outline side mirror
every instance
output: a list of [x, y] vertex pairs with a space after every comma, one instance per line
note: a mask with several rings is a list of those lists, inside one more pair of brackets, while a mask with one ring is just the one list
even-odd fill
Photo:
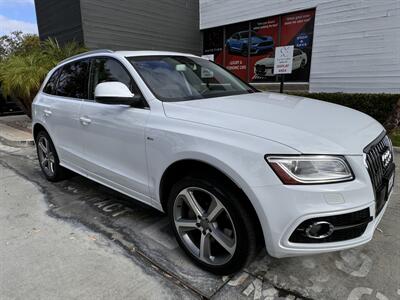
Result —
[[133, 94], [126, 85], [120, 82], [104, 82], [98, 84], [95, 89], [95, 100], [100, 103], [114, 105], [122, 105], [139, 106], [144, 104], [141, 99]]

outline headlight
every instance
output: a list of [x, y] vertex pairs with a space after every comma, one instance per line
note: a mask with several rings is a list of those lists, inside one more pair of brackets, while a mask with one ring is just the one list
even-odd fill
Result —
[[295, 156], [289, 156], [271, 155], [265, 158], [274, 171], [284, 184], [317, 184], [349, 181], [355, 178], [349, 166], [344, 157], [338, 156], [313, 155]]

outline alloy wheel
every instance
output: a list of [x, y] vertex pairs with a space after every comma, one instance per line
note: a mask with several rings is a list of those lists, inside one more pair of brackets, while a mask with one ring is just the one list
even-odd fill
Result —
[[227, 263], [233, 256], [235, 252], [237, 240], [235, 227], [231, 217], [227, 209], [215, 195], [204, 189], [196, 187], [187, 187], [180, 192], [177, 196], [174, 203], [173, 212], [174, 225], [182, 242], [190, 252], [193, 255], [203, 262], [212, 265], [221, 265]]
[[38, 140], [38, 151], [39, 161], [45, 173], [49, 176], [54, 176], [54, 172], [55, 160], [54, 154], [51, 149], [50, 146], [49, 140], [44, 136], [40, 136]]

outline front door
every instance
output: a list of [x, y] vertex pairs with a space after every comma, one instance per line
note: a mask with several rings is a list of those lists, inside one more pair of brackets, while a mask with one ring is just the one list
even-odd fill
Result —
[[114, 105], [97, 103], [94, 99], [94, 88], [98, 83], [110, 81], [118, 81], [127, 85], [134, 94], [141, 94], [129, 73], [119, 61], [109, 57], [101, 57], [92, 59], [89, 92], [90, 101], [84, 101], [81, 108], [80, 119], [85, 145], [84, 158], [89, 177], [118, 190], [140, 199], [148, 195], [148, 178], [145, 143], [145, 126], [150, 113], [149, 108], [135, 108], [124, 105]]

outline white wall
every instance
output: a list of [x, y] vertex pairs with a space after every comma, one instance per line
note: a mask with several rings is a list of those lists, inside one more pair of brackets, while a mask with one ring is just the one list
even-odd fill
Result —
[[204, 29], [248, 20], [311, 8], [316, 8], [313, 52], [310, 81], [310, 92], [353, 92], [376, 93], [400, 93], [400, 0], [272, 0], [200, 0], [200, 28]]

